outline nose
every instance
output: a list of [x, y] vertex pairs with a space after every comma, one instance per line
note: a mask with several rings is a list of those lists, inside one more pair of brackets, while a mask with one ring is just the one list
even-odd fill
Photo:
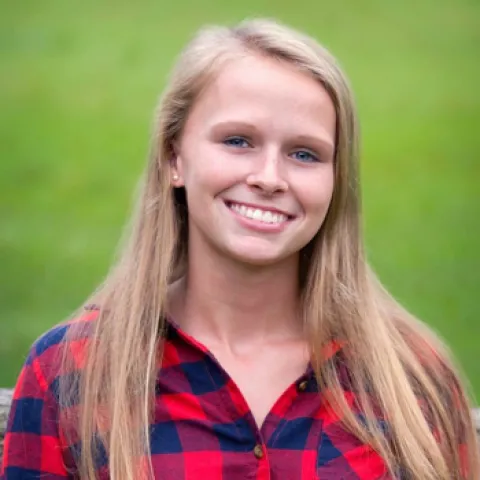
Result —
[[282, 166], [281, 155], [277, 152], [272, 151], [268, 152], [265, 152], [262, 158], [255, 159], [255, 168], [248, 176], [246, 182], [249, 186], [264, 194], [269, 195], [288, 191], [288, 182], [286, 181]]

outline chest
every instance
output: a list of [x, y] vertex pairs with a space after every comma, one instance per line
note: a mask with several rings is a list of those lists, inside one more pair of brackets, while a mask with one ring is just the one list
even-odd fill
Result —
[[283, 349], [269, 349], [258, 351], [253, 354], [241, 356], [234, 356], [219, 349], [212, 349], [216, 359], [233, 385], [243, 399], [241, 400], [251, 413], [258, 428], [262, 426], [269, 412], [286, 391], [305, 373], [308, 365], [308, 353], [302, 344]]
[[300, 361], [295, 364], [280, 357], [268, 359], [269, 368], [261, 368], [254, 362], [229, 363], [227, 357], [220, 361], [218, 353], [215, 357], [206, 357], [200, 361], [183, 362], [163, 369], [159, 378], [154, 419], [151, 428], [152, 462], [156, 478], [171, 480], [195, 479], [242, 480], [249, 478], [260, 480], [321, 480], [348, 478], [368, 480], [387, 479], [384, 463], [376, 453], [344, 429], [338, 419], [332, 417], [324, 402], [313, 377], [304, 375], [305, 365]]

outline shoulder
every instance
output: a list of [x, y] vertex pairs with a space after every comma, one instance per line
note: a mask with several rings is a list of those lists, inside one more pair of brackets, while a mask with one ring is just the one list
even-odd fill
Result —
[[83, 356], [92, 332], [93, 323], [99, 314], [99, 309], [95, 307], [86, 307], [72, 319], [71, 319], [56, 325], [44, 333], [33, 342], [27, 357], [24, 368], [33, 370], [39, 381], [46, 389], [52, 386], [56, 379], [63, 374], [67, 374], [70, 369], [75, 368], [75, 364], [68, 367], [68, 364], [63, 361], [67, 358], [77, 364], [77, 367], [81, 366]]
[[[38, 338], [31, 347], [17, 380], [13, 395], [5, 434], [2, 478], [71, 478], [66, 469], [70, 461], [69, 453], [64, 454], [66, 434], [71, 431], [65, 429], [68, 424], [62, 424], [65, 403], [60, 402], [60, 385], [63, 378], [67, 379], [67, 385], [81, 368], [81, 358], [92, 329], [93, 321], [98, 315], [98, 311], [90, 310], [83, 310], [75, 319], [54, 326]], [[69, 357], [75, 362], [65, 361]], [[63, 355], [70, 352], [73, 355]]]
[[470, 395], [469, 384], [455, 358], [446, 345], [431, 332], [427, 330], [426, 334], [422, 331], [408, 335], [408, 344], [412, 352], [421, 368], [420, 374], [416, 371], [406, 368], [413, 390], [416, 395], [428, 423], [440, 443], [448, 450], [445, 440], [449, 439], [451, 445], [470, 450], [472, 457], [476, 457], [477, 446], [476, 423], [473, 414], [473, 404]]

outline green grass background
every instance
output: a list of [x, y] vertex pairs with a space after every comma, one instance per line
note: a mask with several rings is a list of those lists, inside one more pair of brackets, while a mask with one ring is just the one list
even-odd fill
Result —
[[106, 273], [130, 208], [135, 185], [146, 160], [153, 110], [176, 54], [197, 28], [204, 23], [233, 22], [254, 15], [276, 17], [317, 37], [336, 54], [350, 77], [357, 97], [363, 132], [362, 176], [367, 244], [370, 261], [387, 286], [412, 311], [435, 328], [449, 343], [478, 395], [480, 391], [479, 332], [479, 270], [480, 100], [479, 87], [480, 3], [476, 0], [350, 0], [326, 1], [246, 0], [238, 2], [192, 0], [119, 2], [108, 1], [24, 0], [17, 2], [1, 2], [0, 33], [0, 386], [12, 386], [33, 340], [76, 308]]

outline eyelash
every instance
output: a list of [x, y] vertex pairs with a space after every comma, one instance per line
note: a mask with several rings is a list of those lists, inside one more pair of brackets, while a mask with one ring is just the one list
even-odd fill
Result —
[[311, 152], [307, 150], [299, 150], [295, 152], [292, 154], [296, 154], [301, 153], [306, 154], [309, 156], [310, 160], [305, 162], [306, 161], [298, 160], [301, 161], [303, 163], [315, 163], [320, 161], [318, 157]]
[[[248, 140], [241, 136], [231, 136], [222, 141], [226, 145], [235, 148], [246, 148], [251, 146], [251, 144]], [[302, 149], [293, 152], [293, 155], [300, 153], [309, 155], [309, 160], [306, 161], [295, 158], [297, 160], [303, 163], [311, 163], [320, 162], [318, 156], [308, 150]], [[244, 142], [244, 145], [241, 146], [232, 142], [239, 142], [237, 141]]]
[[238, 136], [233, 136], [225, 139], [223, 142], [225, 145], [230, 146], [236, 148], [246, 148], [244, 147], [239, 147], [241, 146], [228, 142], [237, 141], [242, 141], [246, 143], [248, 145], [246, 146], [251, 146], [250, 142], [247, 141], [244, 137]]

